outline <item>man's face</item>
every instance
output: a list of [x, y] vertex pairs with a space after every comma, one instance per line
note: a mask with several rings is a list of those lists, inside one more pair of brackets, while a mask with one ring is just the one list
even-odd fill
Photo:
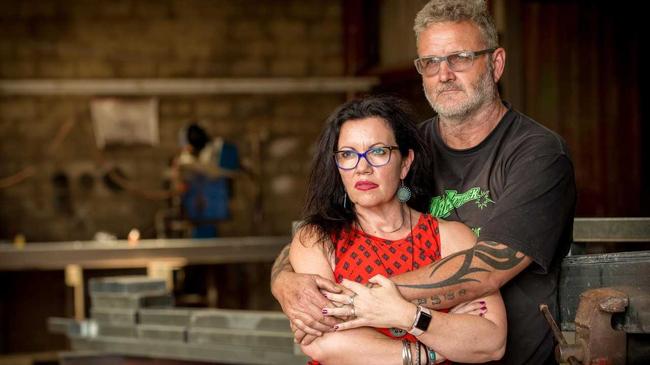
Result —
[[[465, 70], [456, 72], [451, 69], [446, 60], [440, 63], [439, 71], [434, 75], [422, 75], [425, 94], [432, 108], [443, 118], [456, 119], [463, 119], [494, 98], [496, 85], [493, 78], [492, 69], [489, 65], [490, 54], [476, 56], [471, 67]], [[472, 22], [444, 22], [431, 24], [426, 30], [420, 33], [417, 45], [418, 57], [435, 56], [444, 56], [463, 51], [478, 51], [485, 48], [480, 31]]]

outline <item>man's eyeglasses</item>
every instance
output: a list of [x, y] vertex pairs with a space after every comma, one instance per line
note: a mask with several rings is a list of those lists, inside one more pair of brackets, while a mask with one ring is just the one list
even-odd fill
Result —
[[377, 146], [371, 148], [364, 152], [360, 153], [354, 150], [341, 150], [334, 152], [335, 161], [338, 167], [343, 170], [351, 170], [356, 168], [362, 156], [372, 166], [377, 167], [384, 166], [390, 162], [391, 154], [392, 150], [398, 149], [398, 146]]
[[415, 67], [420, 74], [427, 76], [435, 76], [439, 71], [440, 65], [443, 61], [447, 61], [450, 69], [455, 72], [465, 71], [471, 67], [475, 58], [484, 54], [489, 54], [495, 51], [497, 48], [490, 48], [478, 51], [464, 51], [444, 56], [431, 56], [418, 58], [414, 60]]

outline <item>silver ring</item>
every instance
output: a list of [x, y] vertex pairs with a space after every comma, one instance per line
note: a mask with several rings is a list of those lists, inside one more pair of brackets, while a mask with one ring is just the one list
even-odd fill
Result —
[[352, 312], [351, 317], [356, 317], [356, 311], [354, 306], [352, 306]]
[[357, 294], [355, 293], [351, 296], [350, 296], [349, 300], [349, 304], [353, 306], [354, 306], [354, 299], [356, 295], [357, 297]]

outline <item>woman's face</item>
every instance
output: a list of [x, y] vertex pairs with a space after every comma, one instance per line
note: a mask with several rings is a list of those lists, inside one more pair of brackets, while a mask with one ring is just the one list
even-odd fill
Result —
[[[339, 172], [350, 200], [359, 207], [375, 207], [392, 201], [400, 184], [400, 180], [406, 177], [413, 159], [413, 151], [409, 150], [408, 156], [402, 156], [398, 149], [389, 150], [390, 161], [385, 165], [377, 167], [370, 165], [364, 157], [360, 158], [356, 168], [345, 170], [339, 168]], [[377, 117], [364, 118], [346, 121], [341, 127], [336, 151], [352, 151], [363, 153], [371, 149], [366, 155], [372, 159], [371, 154], [375, 153], [377, 159], [381, 160], [381, 150], [376, 147], [397, 146], [394, 134], [388, 123], [384, 119]], [[354, 159], [355, 154], [348, 154]]]

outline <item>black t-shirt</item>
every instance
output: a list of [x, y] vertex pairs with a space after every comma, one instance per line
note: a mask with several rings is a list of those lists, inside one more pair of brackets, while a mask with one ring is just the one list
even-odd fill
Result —
[[553, 363], [553, 337], [549, 326], [539, 311], [539, 304], [546, 303], [557, 319], [557, 288], [560, 262], [570, 247], [576, 195], [573, 166], [564, 139], [506, 104], [509, 110], [496, 127], [479, 145], [467, 150], [454, 150], [445, 145], [439, 135], [436, 117], [424, 122], [420, 127], [434, 151], [434, 176], [438, 192], [431, 205], [431, 214], [444, 219], [464, 222], [479, 236], [478, 240], [502, 243], [529, 256], [535, 262], [501, 288], [507, 312], [508, 326], [508, 339], [505, 357], [498, 363], [511, 364], [538, 364]]

